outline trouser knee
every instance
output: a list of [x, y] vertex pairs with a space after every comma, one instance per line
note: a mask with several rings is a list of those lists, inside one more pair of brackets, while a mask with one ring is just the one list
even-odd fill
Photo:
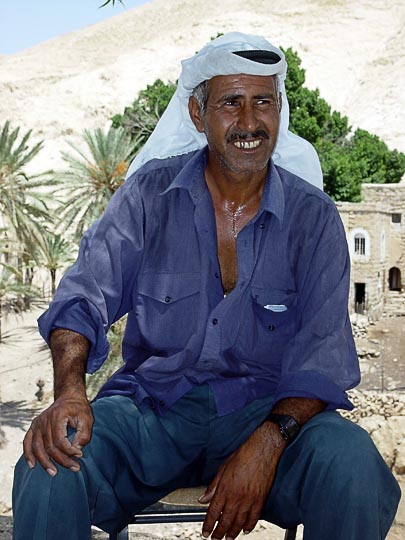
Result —
[[367, 486], [378, 485], [381, 478], [390, 479], [396, 484], [389, 470], [368, 433], [357, 425], [341, 417], [337, 412], [326, 412], [319, 415], [307, 424], [302, 431], [301, 436], [296, 441], [299, 453], [312, 465], [305, 471], [309, 476], [312, 472], [320, 476], [336, 487], [351, 483], [351, 489], [346, 491], [349, 495], [358, 489], [363, 490]]
[[309, 539], [322, 537], [356, 539], [362, 537], [352, 532], [363, 526], [362, 530], [387, 532], [394, 518], [400, 497], [400, 491], [397, 483], [366, 431], [333, 412], [326, 412], [318, 415], [305, 425], [299, 436], [284, 452], [280, 460], [277, 475], [265, 509], [270, 518], [281, 525], [303, 522]]

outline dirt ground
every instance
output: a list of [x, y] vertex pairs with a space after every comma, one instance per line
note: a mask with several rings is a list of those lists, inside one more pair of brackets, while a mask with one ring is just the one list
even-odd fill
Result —
[[374, 350], [378, 356], [365, 360], [360, 360], [362, 375], [362, 379], [358, 388], [366, 390], [395, 391], [393, 390], [405, 391], [405, 317], [392, 317], [382, 319], [373, 324], [368, 327], [368, 337], [356, 339], [356, 344], [358, 352], [363, 348], [369, 351]]

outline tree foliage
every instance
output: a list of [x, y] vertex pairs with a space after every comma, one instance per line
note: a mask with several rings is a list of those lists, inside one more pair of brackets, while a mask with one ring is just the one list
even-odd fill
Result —
[[98, 128], [93, 132], [85, 130], [83, 134], [83, 138], [87, 148], [85, 152], [71, 144], [74, 153], [62, 153], [63, 158], [67, 165], [67, 169], [58, 175], [60, 186], [59, 194], [62, 202], [59, 212], [59, 219], [65, 229], [72, 227], [78, 239], [85, 229], [100, 217], [112, 195], [124, 181], [127, 170], [133, 155], [134, 142], [123, 128], [114, 129], [110, 128], [107, 133]]
[[26, 165], [38, 154], [42, 147], [42, 142], [30, 146], [31, 130], [20, 137], [20, 127], [11, 129], [9, 121], [6, 121], [0, 130], [0, 216], [14, 237], [23, 243], [30, 240], [35, 231], [41, 228], [41, 222], [49, 217], [46, 201], [46, 195], [42, 188], [53, 183], [47, 178], [46, 173], [40, 175], [28, 176], [25, 170]]
[[377, 136], [359, 128], [353, 133], [347, 117], [332, 109], [330, 105], [321, 97], [318, 90], [311, 90], [305, 87], [305, 72], [301, 65], [301, 61], [297, 53], [290, 48], [285, 51], [288, 67], [288, 74], [286, 80], [286, 89], [290, 106], [290, 130], [303, 137], [313, 144], [318, 152], [323, 170], [325, 191], [336, 200], [359, 202], [361, 195], [361, 182], [378, 183], [398, 183], [405, 172], [405, 155], [395, 150], [391, 151], [383, 141]]
[[[113, 7], [115, 5], [116, 1], [117, 0], [107, 0], [98, 8], [102, 8], [106, 6], [111, 3]], [[117, 1], [123, 5], [125, 5], [123, 1], [124, 0], [119, 0]]]
[[126, 107], [123, 114], [116, 114], [112, 119], [112, 126], [115, 128], [124, 128], [130, 135], [134, 143], [134, 155], [138, 152], [148, 139], [166, 108], [175, 91], [176, 86], [173, 82], [165, 83], [158, 78], [153, 84], [147, 85], [146, 89], [141, 91], [130, 107]]

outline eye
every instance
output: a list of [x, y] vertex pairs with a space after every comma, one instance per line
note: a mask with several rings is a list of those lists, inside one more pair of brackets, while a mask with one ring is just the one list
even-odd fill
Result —
[[235, 107], [239, 105], [239, 102], [237, 100], [229, 99], [224, 102], [224, 106], [231, 107]]
[[258, 99], [256, 102], [256, 106], [263, 108], [268, 108], [277, 106], [277, 104], [275, 100], [270, 98], [265, 98], [261, 99]]

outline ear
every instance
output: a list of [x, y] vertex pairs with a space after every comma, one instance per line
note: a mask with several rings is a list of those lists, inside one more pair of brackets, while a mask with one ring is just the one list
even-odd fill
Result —
[[201, 133], [205, 132], [204, 125], [204, 124], [200, 110], [200, 107], [197, 101], [194, 97], [195, 96], [191, 96], [189, 99], [188, 106], [190, 117], [197, 130]]

